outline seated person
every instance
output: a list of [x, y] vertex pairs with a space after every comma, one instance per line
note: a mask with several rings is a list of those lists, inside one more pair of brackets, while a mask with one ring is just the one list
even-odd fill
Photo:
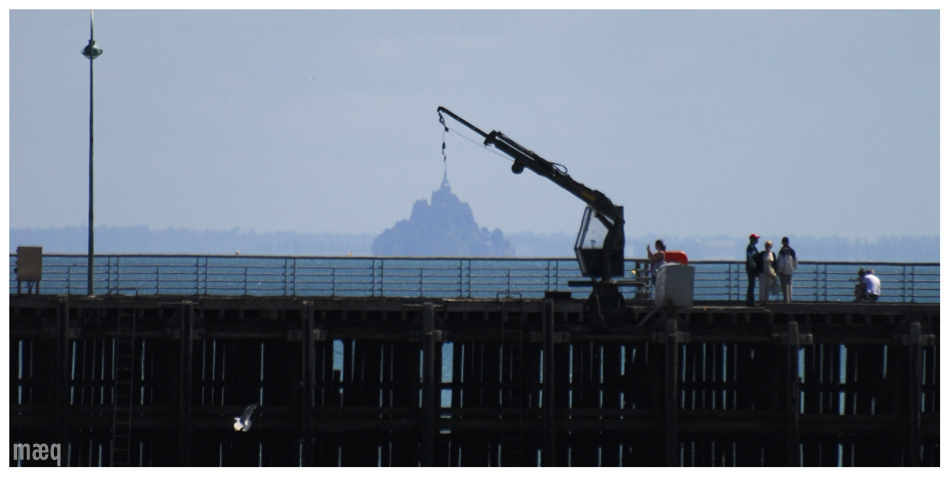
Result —
[[874, 269], [864, 270], [862, 267], [858, 272], [857, 284], [854, 291], [855, 297], [855, 302], [860, 302], [867, 301], [873, 303], [879, 299], [880, 295], [880, 279], [874, 275]]

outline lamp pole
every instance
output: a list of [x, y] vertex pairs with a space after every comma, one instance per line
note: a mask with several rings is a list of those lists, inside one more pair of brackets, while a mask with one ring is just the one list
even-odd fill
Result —
[[90, 12], [90, 39], [88, 45], [82, 50], [82, 54], [90, 60], [90, 101], [89, 134], [89, 215], [88, 260], [87, 295], [91, 296], [94, 295], [93, 283], [94, 275], [93, 265], [94, 259], [93, 209], [93, 61], [104, 52], [96, 46], [94, 38], [94, 29], [93, 12]]

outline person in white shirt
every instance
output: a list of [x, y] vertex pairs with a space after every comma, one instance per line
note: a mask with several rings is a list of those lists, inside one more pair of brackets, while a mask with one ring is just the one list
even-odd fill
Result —
[[765, 306], [768, 302], [771, 284], [776, 278], [776, 274], [775, 267], [776, 259], [775, 255], [772, 251], [772, 241], [765, 241], [765, 250], [760, 253], [761, 258], [760, 261], [761, 266], [760, 275], [760, 304]]
[[855, 297], [855, 302], [862, 302], [866, 300], [872, 303], [878, 301], [881, 292], [880, 285], [880, 279], [875, 275], [873, 269], [864, 270], [862, 267], [858, 272], [857, 284], [854, 291]]

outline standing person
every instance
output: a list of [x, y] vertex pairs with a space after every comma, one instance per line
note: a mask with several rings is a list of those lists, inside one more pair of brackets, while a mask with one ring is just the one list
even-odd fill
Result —
[[754, 291], [756, 279], [758, 274], [759, 260], [760, 256], [756, 246], [756, 244], [760, 236], [752, 233], [749, 238], [750, 242], [746, 250], [746, 271], [748, 279], [748, 285], [746, 303], [747, 306], [754, 306]]
[[854, 291], [855, 297], [855, 302], [862, 302], [866, 300], [872, 303], [878, 301], [880, 294], [880, 279], [875, 275], [873, 268], [866, 271], [862, 268], [858, 272], [857, 284]]
[[652, 252], [648, 243], [647, 246], [648, 258], [650, 262], [651, 287], [655, 288], [656, 281], [659, 268], [665, 263], [665, 257], [666, 247], [662, 240], [657, 239], [655, 243], [656, 253]]
[[795, 251], [789, 245], [789, 241], [788, 237], [782, 237], [782, 247], [779, 252], [778, 257], [778, 263], [777, 270], [784, 301], [786, 303], [790, 303], [792, 296], [792, 275], [797, 267], [797, 259]]
[[776, 274], [775, 268], [776, 264], [776, 260], [775, 255], [772, 251], [773, 245], [771, 241], [765, 241], [765, 250], [761, 252], [761, 257], [759, 261], [760, 285], [760, 301], [762, 305], [767, 304], [769, 296], [771, 284], [775, 278]]

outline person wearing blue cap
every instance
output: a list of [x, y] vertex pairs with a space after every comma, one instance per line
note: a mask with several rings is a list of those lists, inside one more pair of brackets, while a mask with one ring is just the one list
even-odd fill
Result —
[[777, 269], [784, 301], [786, 303], [791, 303], [792, 295], [792, 275], [797, 267], [798, 263], [796, 253], [789, 245], [789, 241], [788, 237], [782, 237], [782, 247], [779, 252], [778, 256]]
[[760, 236], [754, 233], [749, 236], [750, 242], [746, 251], [746, 271], [748, 279], [748, 285], [746, 303], [747, 306], [755, 306], [754, 296], [756, 281], [758, 274], [760, 256], [756, 246], [756, 244]]

